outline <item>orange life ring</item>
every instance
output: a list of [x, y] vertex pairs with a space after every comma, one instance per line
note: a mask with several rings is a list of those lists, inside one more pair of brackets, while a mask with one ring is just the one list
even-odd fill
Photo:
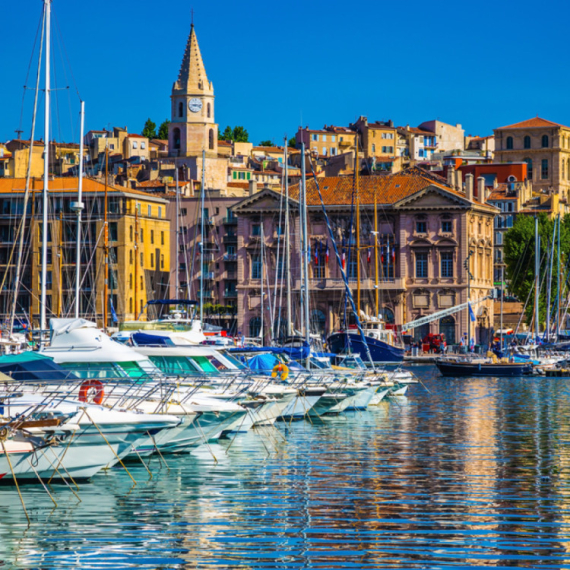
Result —
[[[83, 402], [88, 403], [92, 402], [98, 405], [101, 405], [104, 399], [104, 386], [102, 382], [98, 380], [92, 379], [86, 381], [81, 385], [79, 393], [79, 401]], [[90, 398], [89, 390], [95, 390], [94, 395]]]

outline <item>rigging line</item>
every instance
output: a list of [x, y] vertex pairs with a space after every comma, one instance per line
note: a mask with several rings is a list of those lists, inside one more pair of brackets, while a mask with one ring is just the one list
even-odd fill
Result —
[[[23, 90], [22, 101], [21, 106], [20, 117], [18, 127], [18, 133], [23, 132], [22, 128], [24, 109], [25, 97], [27, 89], [27, 85], [33, 61], [33, 58], [37, 42], [40, 29], [42, 30], [42, 44], [43, 42], [44, 29], [45, 17], [45, 4], [40, 19], [38, 25], [29, 62], [25, 80]], [[41, 51], [39, 55], [39, 61], [38, 66], [41, 70]], [[36, 83], [36, 94], [39, 87]]]
[[[57, 71], [55, 49], [51, 49], [51, 69], [53, 72], [54, 81], [53, 82], [54, 87], [50, 91], [54, 92], [55, 100], [55, 108], [53, 111], [52, 122], [50, 126], [52, 125], [54, 130], [57, 123], [58, 137], [60, 144], [63, 142], [61, 131], [61, 124], [59, 106], [59, 92], [57, 76]], [[56, 142], [53, 137], [50, 137], [53, 148], [53, 160], [55, 163], [56, 155]]]
[[[63, 35], [59, 26], [59, 22], [57, 16], [56, 10], [52, 6], [52, 15], [58, 35], [61, 39], [61, 44], [63, 47], [63, 52], [65, 55], [69, 68], [73, 84], [75, 88], [77, 94], [80, 101], [82, 101], [73, 72], [73, 68], [71, 65], [67, 52], [64, 39], [63, 40]], [[61, 51], [61, 45], [60, 48]]]

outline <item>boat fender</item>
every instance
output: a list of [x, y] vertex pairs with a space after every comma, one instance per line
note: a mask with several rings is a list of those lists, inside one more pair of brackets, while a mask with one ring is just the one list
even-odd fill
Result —
[[283, 382], [284, 381], [288, 378], [289, 370], [287, 366], [281, 363], [279, 364], [278, 364], [273, 368], [271, 376], [274, 378], [278, 376], [278, 374], [280, 378]]
[[[81, 385], [79, 393], [79, 401], [87, 403], [92, 402], [98, 405], [102, 404], [104, 397], [104, 386], [102, 382], [95, 379], [91, 379], [86, 381]], [[90, 390], [95, 390], [95, 392], [90, 394]]]

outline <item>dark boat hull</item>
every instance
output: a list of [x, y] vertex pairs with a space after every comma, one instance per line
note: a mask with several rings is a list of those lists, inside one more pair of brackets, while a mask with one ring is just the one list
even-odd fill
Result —
[[527, 363], [501, 364], [486, 363], [452, 362], [447, 362], [443, 360], [437, 360], [436, 364], [442, 375], [452, 377], [515, 377], [527, 375], [532, 372], [532, 365]]
[[[366, 348], [359, 333], [355, 333], [337, 332], [328, 337], [328, 341], [330, 352], [337, 354], [350, 352], [355, 353], [359, 353], [365, 363], [367, 360]], [[401, 363], [404, 359], [404, 349], [399, 347], [393, 346], [380, 340], [366, 336], [366, 340], [372, 357], [373, 362], [394, 362]]]

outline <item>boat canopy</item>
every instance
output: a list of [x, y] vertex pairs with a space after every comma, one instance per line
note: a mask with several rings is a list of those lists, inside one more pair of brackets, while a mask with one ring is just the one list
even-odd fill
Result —
[[75, 380], [78, 377], [72, 372], [64, 369], [55, 363], [51, 358], [35, 352], [26, 352], [19, 354], [0, 356], [0, 372], [8, 376], [17, 381], [38, 381], [36, 380], [49, 381]]
[[300, 347], [249, 347], [235, 348], [231, 347], [227, 349], [230, 352], [243, 353], [241, 354], [250, 353], [261, 353], [284, 354], [295, 360], [299, 360], [308, 358], [311, 352], [310, 344], [305, 343]]

